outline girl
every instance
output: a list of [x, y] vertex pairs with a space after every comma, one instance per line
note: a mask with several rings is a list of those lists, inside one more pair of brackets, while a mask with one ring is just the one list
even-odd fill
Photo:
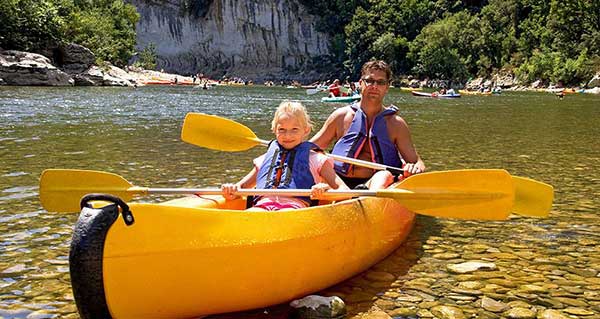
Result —
[[250, 210], [261, 211], [268, 211], [303, 208], [311, 205], [311, 198], [318, 198], [329, 189], [349, 189], [334, 170], [333, 160], [321, 153], [311, 150], [320, 150], [317, 146], [305, 140], [311, 131], [312, 124], [304, 106], [297, 102], [283, 101], [275, 112], [271, 127], [276, 139], [270, 143], [267, 152], [253, 161], [254, 167], [245, 177], [235, 184], [222, 184], [221, 189], [226, 200], [231, 200], [237, 198], [235, 192], [240, 188], [250, 188], [255, 186], [259, 189], [300, 189], [311, 188], [311, 197], [289, 197], [273, 195], [256, 197]]

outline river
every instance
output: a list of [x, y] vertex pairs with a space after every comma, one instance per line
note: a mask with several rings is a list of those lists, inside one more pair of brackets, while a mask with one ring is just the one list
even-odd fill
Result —
[[[340, 296], [346, 301], [350, 316], [426, 317], [456, 308], [466, 317], [508, 318], [520, 313], [539, 315], [545, 313], [581, 318], [600, 317], [600, 148], [600, 95], [568, 95], [562, 100], [549, 93], [506, 92], [498, 96], [465, 96], [459, 99], [434, 99], [414, 97], [398, 89], [391, 89], [385, 101], [399, 106], [401, 116], [409, 123], [417, 149], [430, 170], [504, 168], [514, 175], [532, 178], [555, 186], [555, 201], [549, 216], [543, 219], [516, 217], [500, 222], [447, 220], [420, 216], [408, 241], [393, 254], [367, 272], [323, 292]], [[217, 187], [224, 182], [234, 182], [250, 169], [251, 159], [265, 150], [258, 147], [244, 152], [230, 153], [207, 150], [182, 142], [179, 138], [183, 119], [187, 112], [202, 112], [230, 118], [249, 126], [260, 138], [271, 139], [269, 128], [274, 109], [284, 99], [299, 100], [305, 105], [318, 128], [338, 105], [321, 103], [319, 95], [306, 95], [305, 90], [258, 86], [242, 87], [218, 87], [208, 90], [186, 87], [166, 86], [132, 88], [78, 87], [70, 88], [0, 87], [0, 271], [0, 318], [78, 318], [69, 283], [68, 264], [69, 243], [77, 214], [46, 212], [38, 201], [38, 178], [45, 168], [89, 169], [117, 173], [138, 186], [159, 187]], [[448, 271], [447, 266], [474, 259], [495, 262], [496, 271], [456, 274]], [[282, 306], [241, 314], [214, 317], [282, 316]], [[489, 307], [489, 298], [506, 307]], [[139, 200], [158, 201], [163, 197], [147, 197]]]

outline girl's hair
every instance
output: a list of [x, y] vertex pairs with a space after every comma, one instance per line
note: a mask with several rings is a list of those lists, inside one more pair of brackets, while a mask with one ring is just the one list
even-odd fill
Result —
[[309, 128], [309, 132], [313, 129], [313, 125], [307, 112], [306, 109], [300, 102], [284, 101], [278, 107], [275, 112], [274, 117], [272, 121], [271, 128], [272, 131], [275, 132], [277, 124], [282, 115], [287, 115], [291, 117], [295, 118], [304, 126]]

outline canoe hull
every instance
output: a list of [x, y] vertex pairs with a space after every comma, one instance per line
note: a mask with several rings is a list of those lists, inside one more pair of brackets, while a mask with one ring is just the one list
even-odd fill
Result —
[[324, 97], [320, 100], [323, 102], [334, 103], [345, 103], [357, 101], [361, 99], [361, 96], [359, 95], [354, 95], [352, 96], [332, 97]]
[[[70, 260], [78, 266], [73, 284], [75, 297], [82, 318], [89, 308], [101, 309], [102, 299], [86, 306], [79, 296], [89, 295], [90, 288], [75, 288], [81, 281], [92, 280], [88, 276], [100, 278], [107, 309], [114, 318], [139, 318], [146, 317], [181, 318], [251, 309], [285, 302], [328, 287], [363, 271], [392, 252], [410, 232], [415, 216], [393, 200], [380, 198], [365, 198], [346, 201], [336, 204], [283, 212], [246, 212], [238, 210], [245, 204], [241, 201], [230, 202], [223, 206], [224, 201], [219, 197], [202, 198], [188, 197], [160, 204], [129, 204], [136, 222], [128, 227], [119, 217], [107, 228], [103, 245], [101, 264], [96, 260], [89, 265], [79, 260]], [[71, 246], [72, 252], [81, 248]]]
[[421, 97], [440, 98], [459, 98], [462, 96], [459, 94], [445, 94], [429, 93], [423, 92], [411, 91], [412, 95], [414, 96]]

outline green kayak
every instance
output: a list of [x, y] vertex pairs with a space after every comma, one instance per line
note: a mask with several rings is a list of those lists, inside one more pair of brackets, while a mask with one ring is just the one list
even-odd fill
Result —
[[353, 102], [361, 99], [361, 95], [353, 95], [351, 96], [331, 97], [324, 97], [320, 100], [323, 102], [331, 102], [333, 103], [340, 102], [338, 103]]

